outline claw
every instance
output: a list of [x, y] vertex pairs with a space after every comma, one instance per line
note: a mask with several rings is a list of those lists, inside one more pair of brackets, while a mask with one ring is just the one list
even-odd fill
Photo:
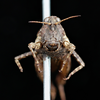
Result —
[[63, 80], [68, 80], [70, 78], [63, 78]]
[[40, 74], [42, 72], [38, 66], [38, 70]]
[[36, 65], [38, 68], [39, 73], [41, 73], [42, 72], [40, 68], [39, 63], [36, 63]]
[[63, 69], [60, 69], [59, 72], [62, 72]]
[[23, 69], [20, 69], [20, 72], [23, 72]]
[[67, 80], [71, 78], [70, 77], [74, 74], [68, 74], [70, 75], [66, 78], [63, 78], [63, 80]]
[[61, 69], [60, 68], [59, 72], [62, 72], [65, 65], [65, 63], [63, 63], [63, 65]]
[[23, 68], [21, 67], [19, 67], [20, 72], [23, 72]]

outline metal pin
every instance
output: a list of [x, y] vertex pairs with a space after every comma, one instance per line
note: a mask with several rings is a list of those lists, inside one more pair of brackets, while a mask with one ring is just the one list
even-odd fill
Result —
[[[44, 76], [43, 81], [43, 100], [50, 100], [51, 95], [50, 97], [51, 85], [51, 58], [46, 55], [44, 55], [43, 60], [43, 65], [44, 71], [43, 78]], [[43, 20], [45, 20], [43, 19], [50, 16], [50, 0], [42, 0], [42, 6]]]

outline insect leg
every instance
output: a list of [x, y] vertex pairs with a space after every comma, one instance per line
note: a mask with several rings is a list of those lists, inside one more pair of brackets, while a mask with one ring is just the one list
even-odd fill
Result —
[[[61, 100], [66, 100], [66, 97], [64, 89], [64, 84], [67, 82], [62, 79], [66, 76], [67, 76], [71, 68], [71, 57], [70, 57], [66, 59], [66, 62], [62, 71], [62, 72], [57, 74], [56, 79], [57, 84], [59, 92], [59, 93]], [[64, 66], [63, 65], [63, 63], [65, 60], [63, 62], [63, 59], [60, 63], [60, 67]], [[65, 57], [66, 57], [66, 56], [65, 55]]]
[[32, 53], [31, 52], [27, 52], [25, 53], [15, 57], [14, 60], [15, 58], [15, 62], [20, 70], [20, 72], [23, 72], [23, 69], [19, 61], [20, 60], [27, 57], [32, 55]]
[[64, 60], [61, 68], [59, 71], [60, 72], [62, 72], [66, 63], [66, 60]]
[[[64, 76], [62, 75], [67, 73], [59, 73], [56, 78], [57, 86], [59, 91], [60, 99], [62, 100], [66, 100], [66, 97], [64, 89], [64, 84], [67, 82], [63, 80], [63, 78]], [[63, 69], [63, 71], [64, 71], [64, 70]]]
[[79, 62], [80, 66], [79, 66], [72, 71], [67, 78], [64, 78], [64, 80], [68, 80], [71, 76], [80, 70], [85, 66], [85, 64], [78, 54], [74, 51], [73, 51], [72, 55], [75, 57], [78, 62]]
[[63, 62], [63, 64], [60, 70], [58, 71], [61, 72], [62, 72], [67, 60], [66, 60], [67, 58], [68, 59], [75, 49], [75, 47], [72, 43], [66, 42], [64, 42], [68, 44], [64, 44], [65, 48], [68, 49], [69, 53], [68, 52], [67, 56], [65, 60]]
[[36, 51], [32, 49], [35, 49], [35, 45], [36, 47], [35, 43], [31, 42], [31, 44], [30, 42], [28, 46], [29, 48], [32, 53], [33, 57], [35, 61], [36, 66], [38, 67], [38, 71], [41, 72], [43, 71], [40, 70], [39, 63], [39, 62], [36, 56]]
[[56, 92], [56, 88], [52, 82], [51, 83], [51, 100], [55, 100], [57, 91]]
[[62, 85], [58, 85], [58, 88], [61, 100], [66, 100], [66, 94], [65, 96], [64, 86]]

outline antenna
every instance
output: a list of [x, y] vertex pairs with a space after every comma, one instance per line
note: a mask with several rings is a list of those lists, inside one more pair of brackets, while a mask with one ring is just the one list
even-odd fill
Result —
[[27, 21], [30, 23], [38, 23], [51, 25], [51, 23], [38, 21]]
[[82, 15], [74, 15], [76, 16], [71, 16], [61, 20], [62, 21], [60, 21], [54, 24], [56, 25], [66, 20], [77, 17], [80, 17]]

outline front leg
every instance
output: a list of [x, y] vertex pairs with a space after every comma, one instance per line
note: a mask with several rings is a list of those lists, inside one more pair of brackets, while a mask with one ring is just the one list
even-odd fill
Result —
[[35, 61], [35, 65], [38, 67], [38, 71], [41, 72], [42, 72], [40, 69], [39, 62], [36, 56], [36, 52], [37, 54], [36, 50], [32, 50], [34, 49], [38, 49], [42, 46], [41, 45], [38, 41], [38, 43], [35, 43], [31, 42], [31, 44], [30, 42], [28, 46], [29, 48], [32, 53], [33, 57]]
[[32, 55], [32, 53], [31, 52], [27, 52], [25, 53], [15, 57], [14, 60], [15, 58], [15, 62], [20, 70], [20, 72], [23, 72], [23, 69], [19, 61], [20, 60], [27, 57]]

